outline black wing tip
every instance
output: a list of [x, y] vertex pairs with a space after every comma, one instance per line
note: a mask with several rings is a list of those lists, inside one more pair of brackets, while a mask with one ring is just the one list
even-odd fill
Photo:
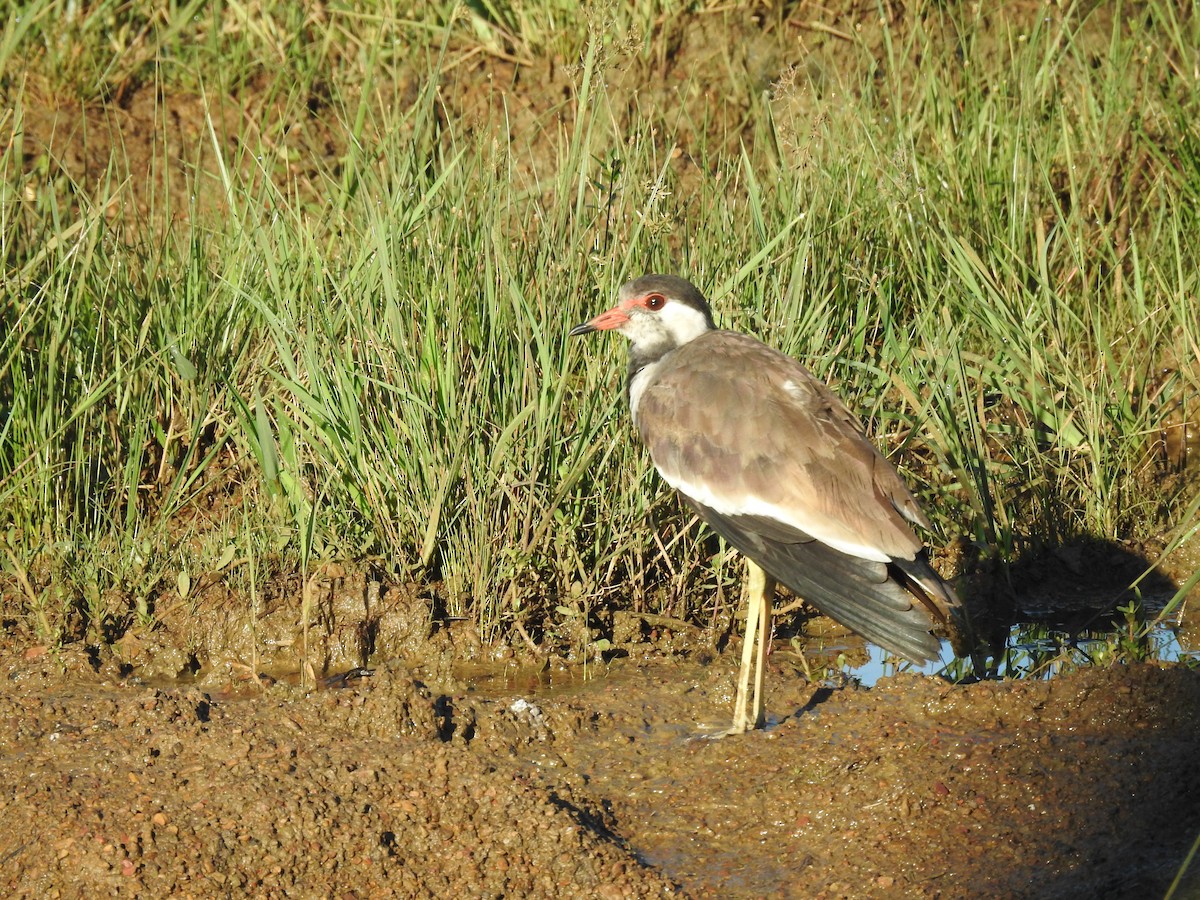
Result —
[[908, 589], [931, 613], [936, 621], [935, 633], [947, 637], [956, 656], [968, 657], [979, 647], [979, 641], [967, 605], [961, 599], [952, 584], [937, 573], [930, 565], [927, 552], [923, 550], [914, 560], [897, 559], [893, 561]]
[[884, 616], [863, 609], [861, 603], [856, 607], [849, 607], [839, 599], [831, 600], [828, 596], [814, 603], [823, 613], [840, 622], [870, 642], [917, 665], [942, 662], [942, 644], [921, 612], [914, 606], [908, 612]]
[[700, 505], [693, 504], [704, 520], [741, 552], [761, 566], [771, 576], [824, 613], [883, 649], [921, 665], [942, 660], [942, 646], [936, 632], [949, 631], [952, 647], [958, 655], [963, 642], [955, 640], [961, 603], [952, 588], [929, 565], [923, 553], [912, 560], [894, 560], [890, 566], [846, 554], [814, 540], [793, 543], [775, 540], [736, 518], [722, 515]]

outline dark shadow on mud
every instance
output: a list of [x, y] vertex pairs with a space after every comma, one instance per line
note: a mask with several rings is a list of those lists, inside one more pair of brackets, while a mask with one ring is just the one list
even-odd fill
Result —
[[[1129, 636], [1167, 606], [1180, 587], [1173, 580], [1154, 568], [1155, 562], [1128, 546], [1108, 539], [1084, 537], [1031, 554], [995, 571], [962, 579], [961, 587], [980, 647], [972, 662], [978, 677], [998, 677], [994, 662], [1014, 647], [1038, 645], [1046, 649], [1071, 647], [1103, 639], [1119, 630]], [[1123, 647], [1137, 659], [1153, 658], [1152, 648], [1127, 641]], [[985, 655], [993, 661], [989, 666], [982, 663]]]
[[815, 711], [816, 707], [830, 699], [835, 694], [835, 689], [830, 687], [821, 687], [815, 691], [809, 701], [794, 714], [798, 716]]
[[1049, 549], [1033, 558], [1021, 560], [1009, 569], [1017, 621], [1034, 621], [1060, 625], [1067, 629], [1081, 630], [1102, 625], [1117, 608], [1131, 601], [1139, 601], [1151, 611], [1160, 610], [1178, 589], [1178, 584], [1153, 568], [1155, 563], [1122, 543], [1091, 537]]

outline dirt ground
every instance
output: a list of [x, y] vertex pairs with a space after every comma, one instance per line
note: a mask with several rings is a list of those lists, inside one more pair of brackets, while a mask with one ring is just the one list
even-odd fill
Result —
[[[197, 604], [163, 613], [156, 630], [129, 631], [109, 649], [71, 643], [56, 653], [34, 644], [6, 613], [0, 659], [0, 896], [519, 897], [1160, 897], [1166, 892], [1200, 831], [1200, 672], [1185, 667], [1144, 665], [1085, 671], [1051, 680], [953, 685], [931, 677], [897, 676], [868, 689], [812, 684], [775, 661], [768, 683], [771, 729], [721, 741], [702, 738], [731, 717], [737, 650], [672, 654], [659, 634], [589, 676], [514, 672], [478, 691], [453, 671], [464, 655], [488, 656], [467, 628], [432, 629], [419, 597], [385, 591], [381, 602], [416, 603], [411, 614], [382, 616], [372, 628], [374, 674], [308, 693], [284, 680], [248, 681], [246, 668], [281, 621], [294, 627], [301, 592], [292, 590], [248, 629], [246, 608], [214, 575], [195, 590]], [[219, 192], [200, 193], [216, 205], [189, 207], [193, 177], [215, 177], [204, 123], [211, 114], [221, 134], [244, 134], [246, 122], [275, 121], [252, 86], [212, 107], [195, 96], [160, 96], [155, 85], [131, 85], [111, 107], [52, 106], [24, 110], [26, 161], [88, 187], [101, 181], [118, 144], [133, 171], [152, 171], [161, 141], [173, 148], [161, 177], [177, 214], [220, 214]], [[612, 62], [609, 90], [634, 96], [623, 115], [677, 102], [695, 112], [712, 96], [723, 97], [717, 128], [735, 149], [751, 94], [776, 83], [799, 59], [817, 84], [837, 81], [839, 39], [802, 3], [787, 21], [703, 16], [653, 38], [664, 52]], [[482, 57], [455, 69], [443, 92], [448, 118], [487, 121], [489, 106], [513, 111], [514, 132], [532, 134], [567, 90], [561, 59], [523, 65]], [[363, 660], [359, 622], [369, 584], [317, 598], [329, 621], [318, 668], [338, 671]], [[321, 184], [303, 161], [337, 156], [339, 139], [312, 103], [313, 120], [278, 125], [290, 182]], [[153, 209], [134, 179], [110, 213], [135, 219]], [[1200, 897], [1200, 862], [1174, 896]], [[861, 4], [859, 25], [876, 27], [878, 5]], [[709, 69], [730, 82], [704, 85], [693, 75]], [[283, 654], [269, 662], [280, 672], [297, 666]], [[419, 657], [428, 665], [411, 670], [395, 660]], [[397, 102], [411, 101], [415, 86], [397, 88]]]
[[[952, 685], [929, 677], [895, 676], [870, 689], [812, 686], [796, 676], [774, 671], [768, 685], [770, 710], [780, 721], [766, 731], [714, 741], [699, 736], [728, 720], [734, 676], [732, 654], [703, 665], [675, 660], [627, 660], [592, 672], [589, 681], [547, 689], [540, 678], [489, 693], [431, 691], [398, 664], [309, 695], [281, 682], [257, 692], [150, 687], [101, 667], [88, 679], [61, 675], [64, 659], [30, 650], [0, 660], [0, 894], [13, 897], [167, 896], [792, 897], [1163, 897], [1200, 829], [1200, 774], [1196, 754], [1200, 714], [1200, 673], [1185, 668], [1140, 666], [1088, 671], [1052, 680]], [[1200, 896], [1200, 872], [1194, 870], [1178, 897]]]

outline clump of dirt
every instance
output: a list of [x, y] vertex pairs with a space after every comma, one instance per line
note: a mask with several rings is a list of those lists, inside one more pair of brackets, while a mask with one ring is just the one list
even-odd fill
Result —
[[94, 893], [415, 896], [1141, 897], [1163, 895], [1200, 828], [1200, 773], [1193, 759], [1200, 713], [1200, 672], [1145, 666], [1086, 671], [1050, 681], [959, 685], [917, 676], [895, 676], [871, 690], [825, 688], [776, 672], [768, 683], [773, 728], [714, 741], [699, 736], [728, 722], [734, 663], [623, 662], [585, 683], [546, 695], [439, 692], [394, 665], [342, 688], [307, 694], [279, 683], [252, 696], [219, 696], [187, 688], [165, 690], [95, 676], [90, 683], [64, 678], [51, 655], [9, 655], [0, 660], [0, 716], [8, 725], [0, 737], [0, 889], [6, 896], [80, 896]]

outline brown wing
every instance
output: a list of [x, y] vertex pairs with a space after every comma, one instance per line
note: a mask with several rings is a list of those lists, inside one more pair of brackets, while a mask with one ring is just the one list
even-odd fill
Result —
[[895, 471], [864, 436], [857, 421], [832, 392], [796, 361], [746, 335], [717, 330], [696, 339], [665, 357], [652, 383], [647, 386], [639, 404], [638, 425], [656, 467], [668, 482], [699, 503], [725, 515], [758, 515], [845, 552], [868, 559], [915, 558], [922, 545], [905, 520], [928, 525], [916, 502]]
[[729, 332], [711, 332], [667, 356], [641, 396], [637, 423], [657, 468], [713, 529], [793, 591], [873, 642], [915, 661], [937, 658], [940, 648], [930, 629], [944, 624], [961, 606], [953, 591], [927, 564], [922, 544], [904, 520], [927, 523], [916, 502], [893, 468], [864, 436], [857, 421], [835, 395], [797, 362], [750, 337]]

